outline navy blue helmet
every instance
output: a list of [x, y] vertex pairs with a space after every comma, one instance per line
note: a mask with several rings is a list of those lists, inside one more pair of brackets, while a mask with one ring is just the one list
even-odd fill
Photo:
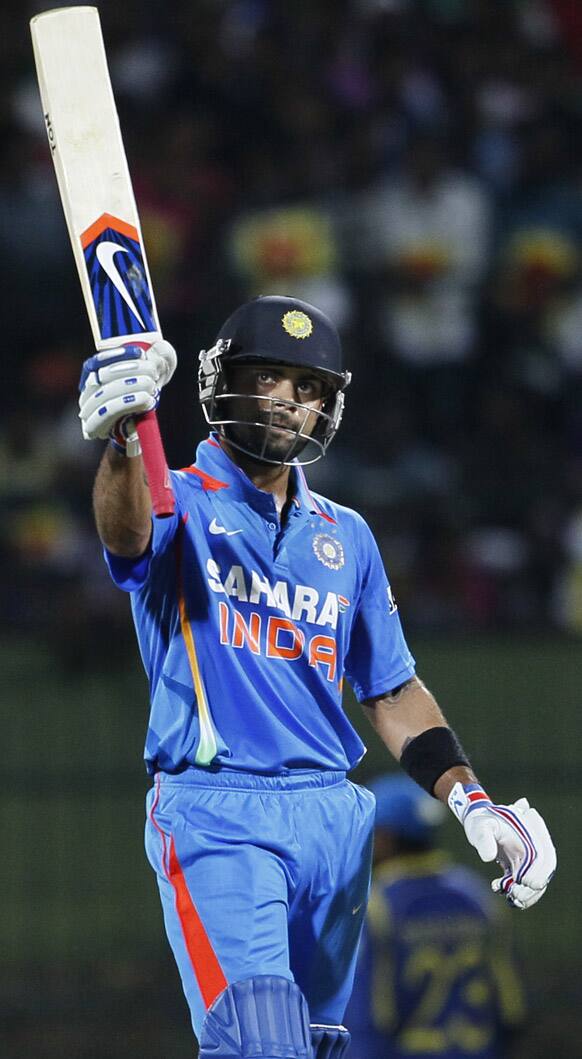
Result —
[[[261, 296], [239, 307], [221, 327], [213, 347], [200, 353], [199, 375], [199, 399], [208, 423], [218, 428], [235, 447], [266, 463], [313, 462], [324, 454], [339, 427], [343, 413], [344, 391], [351, 379], [350, 373], [344, 369], [341, 342], [335, 326], [321, 310], [299, 299], [280, 296]], [[242, 395], [233, 392], [229, 384], [229, 365], [246, 362], [308, 368], [325, 382], [324, 400], [321, 410], [310, 412], [296, 402], [255, 395], [243, 395], [249, 405], [244, 419], [233, 417], [232, 404], [236, 398], [240, 410]], [[268, 436], [273, 425], [287, 431], [289, 443], [286, 450], [274, 457], [269, 456]], [[302, 415], [293, 426], [284, 427], [273, 417], [281, 405], [301, 410]], [[248, 431], [243, 442], [235, 427], [242, 425], [257, 429], [251, 446]], [[312, 431], [302, 433], [308, 417], [313, 421], [314, 415], [318, 419]], [[258, 416], [257, 400], [263, 409], [270, 401], [269, 414]], [[305, 448], [309, 458], [299, 458]]]

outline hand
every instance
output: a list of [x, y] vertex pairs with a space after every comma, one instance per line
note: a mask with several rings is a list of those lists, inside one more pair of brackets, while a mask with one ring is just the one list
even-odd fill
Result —
[[496, 860], [505, 874], [491, 883], [492, 891], [504, 893], [511, 905], [519, 909], [529, 908], [542, 897], [556, 869], [557, 861], [555, 849], [545, 823], [540, 814], [523, 798], [509, 805], [494, 805], [480, 785], [456, 783], [449, 794], [448, 805], [463, 825], [468, 839], [484, 862]]
[[79, 411], [84, 439], [116, 437], [122, 442], [134, 432], [133, 417], [154, 409], [158, 403], [161, 389], [170, 379], [175, 371], [177, 360], [175, 351], [169, 343], [160, 339], [147, 348], [132, 344], [100, 352], [89, 358], [84, 363], [80, 383]]

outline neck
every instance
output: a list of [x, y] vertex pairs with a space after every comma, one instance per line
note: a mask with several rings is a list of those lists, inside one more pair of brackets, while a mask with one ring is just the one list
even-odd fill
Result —
[[291, 469], [290, 465], [272, 465], [260, 462], [230, 445], [227, 439], [221, 437], [219, 441], [221, 446], [233, 461], [247, 476], [258, 489], [273, 494], [277, 510], [280, 515], [288, 498], [289, 478]]

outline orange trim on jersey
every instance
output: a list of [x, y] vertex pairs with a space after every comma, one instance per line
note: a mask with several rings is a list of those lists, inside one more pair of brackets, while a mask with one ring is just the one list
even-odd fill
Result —
[[228, 984], [216, 954], [188, 890], [184, 874], [178, 859], [173, 836], [170, 841], [169, 862], [169, 878], [175, 893], [176, 909], [180, 922], [186, 947], [205, 1005], [208, 1009]]
[[182, 472], [194, 475], [200, 479], [204, 490], [207, 491], [216, 491], [222, 488], [227, 488], [229, 487], [228, 483], [223, 482], [205, 473], [194, 466], [190, 466], [181, 468]]
[[108, 213], [104, 213], [88, 228], [82, 233], [80, 239], [83, 250], [96, 238], [104, 231], [110, 228], [126, 236], [139, 243], [140, 243], [140, 237], [136, 227]]
[[217, 750], [217, 741], [203, 682], [193, 633], [187, 609], [182, 576], [183, 540], [186, 520], [183, 516], [180, 522], [175, 542], [177, 591], [177, 600], [181, 631], [185, 646], [197, 701], [199, 725], [200, 730], [198, 747], [195, 757], [196, 763], [205, 765], [210, 763]]
[[300, 464], [297, 468], [297, 472], [300, 476], [302, 480], [304, 488], [311, 502], [313, 512], [323, 518], [328, 522], [332, 524], [337, 524], [336, 519], [322, 511], [318, 504], [316, 502], [310, 490], [304, 473]]

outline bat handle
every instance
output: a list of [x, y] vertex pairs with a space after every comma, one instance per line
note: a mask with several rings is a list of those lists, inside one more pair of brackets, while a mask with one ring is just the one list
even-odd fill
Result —
[[174, 512], [175, 501], [156, 413], [152, 410], [139, 417], [136, 421], [136, 427], [142, 450], [142, 454], [150, 492], [154, 514], [162, 518], [171, 516]]

